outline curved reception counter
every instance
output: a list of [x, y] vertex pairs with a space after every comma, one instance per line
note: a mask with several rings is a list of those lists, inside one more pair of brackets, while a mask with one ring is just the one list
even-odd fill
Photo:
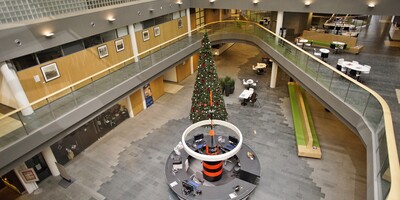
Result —
[[[236, 155], [222, 162], [223, 171], [221, 180], [210, 182], [203, 178], [203, 174], [202, 161], [195, 159], [186, 152], [182, 150], [178, 156], [173, 150], [168, 158], [165, 167], [166, 180], [172, 194], [178, 199], [202, 199], [206, 200], [217, 199], [247, 199], [256, 187], [261, 173], [259, 160], [255, 153], [250, 147], [243, 143], [242, 146]], [[226, 137], [219, 136], [218, 146], [220, 151], [224, 153], [228, 152], [233, 147]], [[185, 142], [193, 151], [201, 152], [205, 150], [205, 145], [203, 145], [202, 141], [195, 141], [192, 139]]]

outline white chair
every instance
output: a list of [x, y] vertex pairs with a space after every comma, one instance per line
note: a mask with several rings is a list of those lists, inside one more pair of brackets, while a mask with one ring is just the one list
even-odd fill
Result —
[[244, 85], [246, 89], [247, 87], [248, 89], [249, 85], [246, 81], [247, 80], [243, 79], [243, 85]]
[[254, 89], [252, 88], [247, 89], [249, 90], [252, 95], [254, 93]]
[[363, 67], [368, 68], [368, 70], [366, 71], [362, 71], [363, 74], [369, 74], [371, 69], [371, 66], [367, 65], [366, 65]]
[[342, 65], [341, 72], [347, 74], [347, 67], [343, 66]]
[[337, 64], [343, 66], [344, 58], [342, 58], [338, 59], [338, 60]]
[[314, 47], [313, 52], [313, 53], [315, 56], [319, 56], [320, 57], [321, 56], [321, 52], [318, 52]]

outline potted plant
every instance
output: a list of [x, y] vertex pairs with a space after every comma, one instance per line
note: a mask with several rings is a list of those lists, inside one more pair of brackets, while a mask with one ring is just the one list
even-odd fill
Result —
[[228, 84], [230, 89], [228, 90], [230, 90], [230, 94], [234, 94], [233, 93], [235, 89], [235, 80], [234, 79], [230, 79]]
[[228, 95], [231, 94], [234, 92], [235, 86], [234, 88], [235, 82], [231, 77], [227, 76], [226, 76], [223, 81], [224, 83], [224, 91], [226, 96], [230, 96]]
[[219, 81], [221, 89], [221, 93], [224, 94], [225, 88], [225, 83], [224, 78], [219, 78]]

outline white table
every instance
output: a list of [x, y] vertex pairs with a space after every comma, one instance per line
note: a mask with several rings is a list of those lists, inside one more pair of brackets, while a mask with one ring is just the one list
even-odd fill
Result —
[[345, 43], [337, 41], [333, 41], [332, 43], [339, 46], [344, 46], [345, 44]]
[[242, 101], [242, 105], [246, 105], [245, 99], [249, 99], [252, 94], [253, 94], [254, 90], [252, 88], [248, 89], [250, 90], [246, 89], [239, 95], [239, 100]]
[[250, 79], [246, 80], [246, 82], [248, 85], [252, 85], [254, 82], [254, 80], [253, 79]]
[[266, 64], [264, 63], [257, 63], [257, 64], [253, 69], [253, 70], [262, 69], [266, 68]]
[[330, 51], [328, 49], [322, 48], [318, 50], [321, 52], [321, 57], [324, 62], [324, 60], [326, 57], [327, 59]]
[[308, 41], [307, 39], [300, 39], [298, 42], [302, 44], [302, 48], [304, 48], [305, 43], [309, 42]]
[[322, 48], [318, 50], [322, 53], [328, 54], [330, 51], [330, 50], [323, 48]]
[[358, 63], [354, 63], [349, 61], [344, 61], [342, 65], [347, 68], [350, 69], [355, 70], [361, 72], [365, 72], [370, 70], [370, 68], [366, 67], [365, 66]]

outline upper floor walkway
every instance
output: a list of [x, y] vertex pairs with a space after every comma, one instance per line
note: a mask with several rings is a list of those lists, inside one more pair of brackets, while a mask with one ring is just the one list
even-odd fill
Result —
[[[391, 114], [387, 103], [377, 93], [333, 68], [329, 65], [261, 26], [255, 23], [240, 21], [225, 21], [212, 23], [152, 48], [140, 54], [121, 62], [35, 102], [30, 105], [46, 103], [29, 116], [22, 116], [20, 108], [1, 117], [0, 122], [10, 117], [20, 121], [21, 127], [10, 131], [0, 138], [0, 173], [11, 170], [15, 162], [22, 162], [38, 152], [43, 148], [52, 144], [101, 112], [117, 101], [140, 87], [145, 83], [191, 55], [200, 48], [201, 40], [205, 31], [210, 35], [210, 40], [214, 43], [233, 41], [250, 43], [257, 46], [273, 58], [285, 72], [302, 84], [305, 88], [347, 124], [363, 141], [367, 150], [367, 175], [368, 199], [398, 199], [400, 184], [399, 165]], [[107, 70], [110, 74], [100, 79], [95, 77]], [[55, 101], [50, 97], [68, 93]], [[86, 86], [76, 89], [75, 87], [85, 82]], [[138, 62], [134, 62], [135, 57], [140, 58]]]

